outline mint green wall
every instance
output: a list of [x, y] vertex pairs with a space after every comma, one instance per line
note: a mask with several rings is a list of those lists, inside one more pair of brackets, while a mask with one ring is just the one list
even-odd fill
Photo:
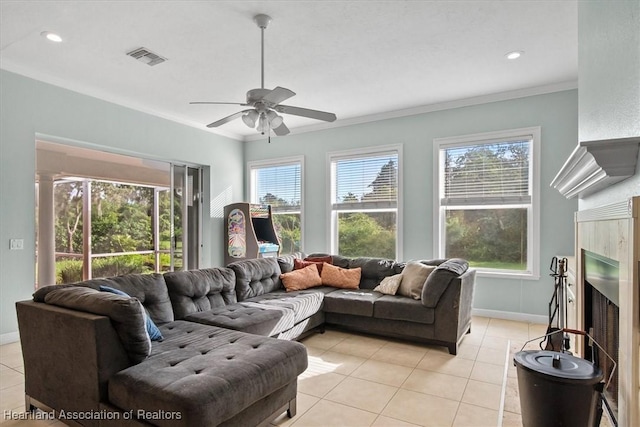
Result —
[[[148, 157], [207, 166], [210, 192], [204, 195], [203, 229], [204, 235], [201, 262], [204, 267], [222, 265], [222, 208], [225, 204], [243, 200], [243, 143], [127, 108], [7, 72], [0, 71], [0, 157], [1, 161], [0, 178], [0, 336], [10, 340], [17, 329], [14, 302], [29, 298], [34, 290], [35, 272], [34, 258], [35, 230], [35, 137], [39, 134], [91, 144], [109, 150], [126, 151]], [[24, 238], [25, 247], [23, 251], [9, 251], [10, 238]]]
[[548, 265], [555, 254], [569, 254], [573, 253], [574, 237], [573, 213], [577, 210], [577, 200], [567, 200], [548, 185], [577, 143], [578, 100], [576, 90], [560, 92], [440, 111], [277, 138], [272, 138], [271, 145], [264, 140], [248, 142], [245, 148], [245, 161], [252, 161], [299, 155], [305, 155], [304, 251], [328, 251], [326, 153], [351, 148], [403, 143], [403, 179], [404, 189], [403, 212], [403, 258], [407, 260], [433, 257], [433, 139], [437, 138], [509, 129], [537, 126], [542, 128], [541, 167], [541, 207], [540, 280], [522, 280], [487, 278], [478, 278], [474, 308], [541, 315], [547, 314], [547, 305], [552, 293], [552, 282], [548, 275]]
[[[581, 141], [640, 136], [640, 1], [584, 1], [578, 3], [579, 35], [579, 136]], [[637, 167], [633, 177], [583, 199], [579, 202], [581, 210], [612, 203], [634, 196], [640, 195], [640, 167]], [[640, 165], [640, 154], [637, 162]]]

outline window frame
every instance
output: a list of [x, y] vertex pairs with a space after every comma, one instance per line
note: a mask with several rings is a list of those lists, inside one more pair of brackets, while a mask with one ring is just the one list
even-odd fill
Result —
[[[434, 203], [433, 220], [434, 253], [436, 257], [444, 257], [446, 245], [445, 234], [445, 207], [441, 203], [441, 193], [443, 186], [441, 182], [443, 162], [440, 155], [442, 149], [510, 141], [519, 138], [531, 138], [529, 181], [531, 197], [531, 203], [527, 210], [527, 269], [521, 273], [514, 270], [488, 269], [477, 268], [478, 275], [482, 277], [509, 278], [531, 280], [538, 280], [540, 276], [540, 167], [541, 126], [530, 127], [439, 138], [433, 138], [433, 185]], [[515, 207], [515, 204], [504, 205], [488, 204], [472, 206], [456, 205], [467, 209], [479, 206], [486, 208], [494, 208], [502, 206]]]
[[326, 184], [327, 216], [327, 231], [329, 229], [327, 245], [329, 249], [329, 253], [335, 254], [339, 254], [338, 241], [338, 212], [368, 212], [360, 209], [351, 209], [333, 210], [333, 204], [335, 185], [335, 170], [333, 163], [335, 160], [354, 159], [394, 152], [397, 154], [397, 194], [396, 215], [396, 230], [395, 259], [402, 260], [403, 238], [403, 157], [403, 144], [393, 144], [377, 146], [367, 147], [345, 150], [327, 152], [326, 157]]
[[304, 208], [305, 204], [305, 173], [304, 171], [305, 167], [304, 156], [291, 156], [274, 159], [251, 161], [247, 161], [247, 177], [246, 184], [249, 203], [259, 203], [258, 201], [254, 202], [254, 196], [257, 196], [257, 189], [254, 182], [254, 177], [253, 170], [257, 169], [273, 167], [295, 165], [300, 164], [300, 247], [300, 251], [304, 252], [305, 222]]

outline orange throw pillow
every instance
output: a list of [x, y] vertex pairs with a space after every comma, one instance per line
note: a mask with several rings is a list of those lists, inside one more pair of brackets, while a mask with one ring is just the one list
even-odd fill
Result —
[[317, 267], [319, 275], [322, 273], [323, 261], [302, 260], [295, 258], [294, 259], [294, 270], [302, 269], [311, 265], [315, 264]]
[[306, 289], [322, 285], [322, 281], [317, 268], [316, 264], [312, 263], [312, 264], [304, 268], [292, 271], [288, 273], [281, 274], [280, 277], [287, 292]]
[[332, 264], [324, 263], [321, 277], [322, 281], [322, 284], [347, 289], [358, 289], [361, 276], [361, 268], [346, 269], [331, 265]]

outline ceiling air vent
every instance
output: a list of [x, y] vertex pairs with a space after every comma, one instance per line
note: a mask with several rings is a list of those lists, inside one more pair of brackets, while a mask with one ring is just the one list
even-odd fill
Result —
[[150, 66], [154, 66], [163, 62], [167, 61], [167, 59], [159, 55], [154, 53], [147, 49], [142, 47], [127, 53], [127, 55], [132, 57]]

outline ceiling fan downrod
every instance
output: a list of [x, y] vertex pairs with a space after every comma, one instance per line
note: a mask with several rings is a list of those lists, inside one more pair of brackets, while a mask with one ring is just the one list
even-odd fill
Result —
[[264, 83], [264, 31], [268, 26], [272, 19], [271, 17], [265, 14], [259, 14], [254, 16], [253, 20], [261, 30], [261, 87], [263, 90], [265, 86]]

